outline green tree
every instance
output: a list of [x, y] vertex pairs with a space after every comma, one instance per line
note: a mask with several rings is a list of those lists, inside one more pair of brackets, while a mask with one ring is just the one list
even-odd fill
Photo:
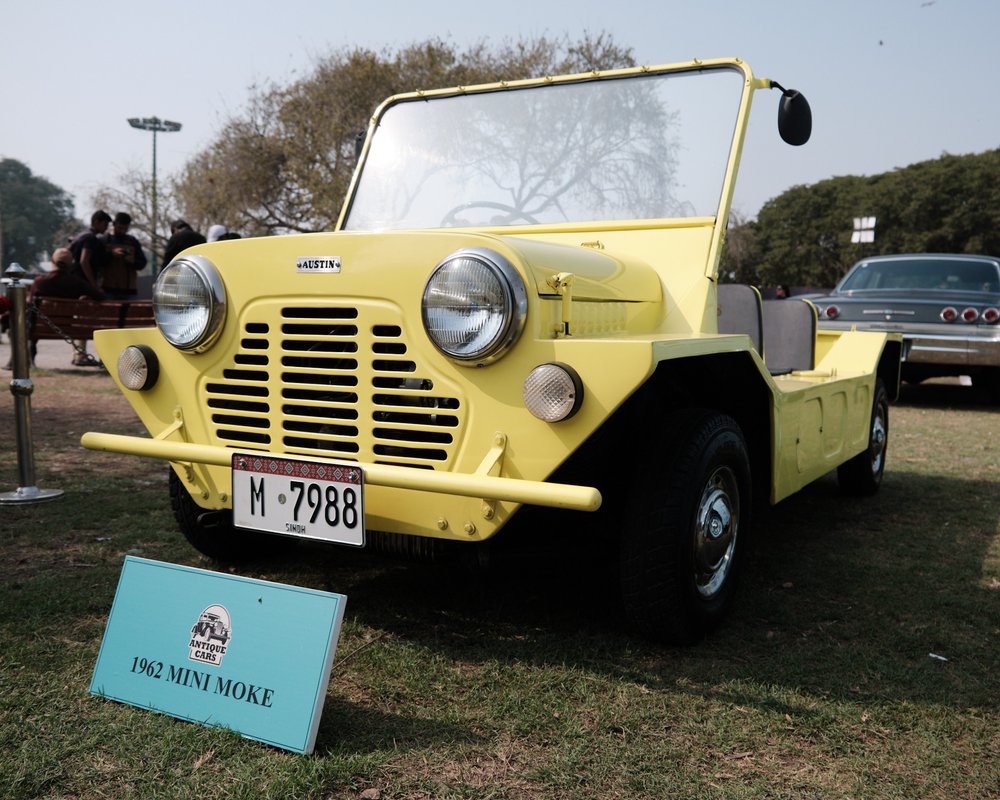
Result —
[[761, 284], [760, 267], [761, 256], [756, 221], [746, 219], [733, 210], [730, 217], [719, 268], [720, 281], [727, 283], [742, 283], [756, 285]]
[[481, 42], [461, 52], [451, 43], [435, 40], [409, 46], [395, 52], [377, 52], [362, 48], [323, 59], [309, 76], [287, 87], [272, 86], [254, 89], [246, 111], [228, 121], [214, 142], [189, 162], [171, 188], [189, 221], [202, 225], [217, 222], [250, 235], [326, 230], [336, 222], [355, 167], [357, 138], [364, 132], [377, 105], [388, 96], [407, 91], [633, 65], [632, 50], [618, 46], [603, 33], [574, 42], [544, 37], [503, 43], [493, 49]]
[[18, 262], [26, 269], [35, 265], [44, 254], [65, 243], [66, 230], [78, 229], [82, 224], [73, 219], [73, 202], [68, 193], [44, 178], [33, 175], [29, 167], [18, 160], [6, 158], [0, 161], [0, 237], [2, 244], [0, 266], [3, 270], [12, 262]]
[[[764, 204], [753, 229], [759, 252], [759, 272], [762, 282], [820, 286], [833, 286], [857, 259], [871, 255], [910, 252], [928, 252], [1000, 254], [1000, 149], [964, 156], [947, 155], [870, 177], [847, 176], [834, 178], [808, 186], [796, 186]], [[854, 217], [876, 216], [875, 242], [860, 244], [851, 242]]]

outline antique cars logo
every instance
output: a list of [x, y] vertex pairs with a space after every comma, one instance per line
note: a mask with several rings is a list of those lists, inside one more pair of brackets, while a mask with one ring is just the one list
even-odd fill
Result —
[[189, 660], [208, 665], [220, 666], [225, 655], [231, 638], [231, 622], [229, 613], [222, 605], [211, 605], [204, 610], [192, 628], [189, 649]]
[[334, 256], [314, 256], [310, 257], [298, 257], [296, 261], [296, 271], [307, 273], [317, 272], [328, 273], [339, 273], [341, 270], [341, 261], [340, 257]]

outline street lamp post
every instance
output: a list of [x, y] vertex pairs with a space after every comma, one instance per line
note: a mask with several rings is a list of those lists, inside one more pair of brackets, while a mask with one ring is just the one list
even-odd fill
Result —
[[157, 151], [156, 138], [158, 132], [175, 132], [181, 129], [181, 123], [161, 119], [155, 116], [143, 118], [128, 118], [128, 123], [134, 128], [146, 131], [151, 131], [153, 135], [152, 152], [152, 218], [150, 227], [151, 233], [152, 255], [152, 272], [155, 277], [157, 270], [155, 243], [157, 226]]

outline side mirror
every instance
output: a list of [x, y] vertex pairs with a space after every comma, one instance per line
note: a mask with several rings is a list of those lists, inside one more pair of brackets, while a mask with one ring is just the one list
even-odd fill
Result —
[[781, 138], [790, 145], [799, 146], [804, 144], [810, 139], [812, 123], [811, 110], [807, 100], [798, 90], [787, 90], [772, 80], [772, 87], [782, 91], [778, 112], [778, 128]]

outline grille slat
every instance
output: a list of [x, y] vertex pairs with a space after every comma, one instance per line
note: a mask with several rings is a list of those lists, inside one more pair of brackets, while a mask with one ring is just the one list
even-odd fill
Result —
[[365, 461], [424, 469], [443, 468], [453, 455], [464, 422], [460, 399], [443, 395], [424, 365], [409, 352], [404, 328], [394, 322], [382, 304], [351, 306], [300, 305], [277, 308], [280, 324], [262, 322], [265, 310], [249, 312], [237, 350], [223, 367], [222, 377], [205, 384], [206, 403], [213, 409], [212, 423], [215, 436], [223, 446], [257, 449], [262, 445], [282, 447], [285, 453]]

